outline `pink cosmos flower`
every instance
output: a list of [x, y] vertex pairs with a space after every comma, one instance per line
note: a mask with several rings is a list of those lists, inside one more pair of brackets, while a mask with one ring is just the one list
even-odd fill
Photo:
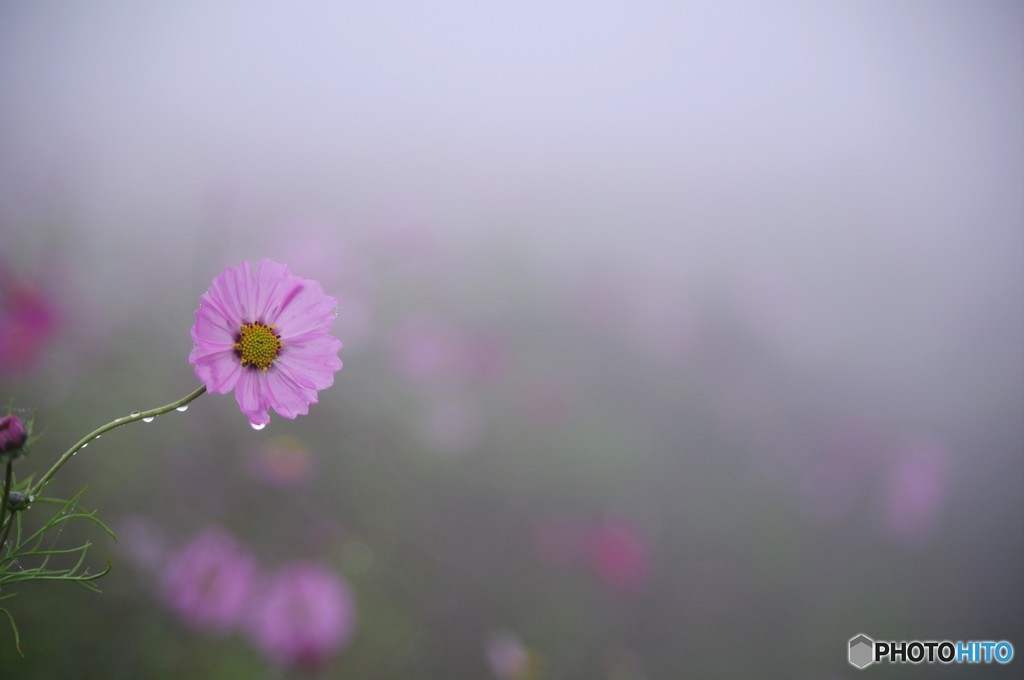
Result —
[[234, 390], [239, 407], [255, 427], [269, 423], [269, 409], [273, 408], [280, 416], [291, 419], [308, 413], [308, 406], [318, 401], [317, 391], [333, 385], [334, 373], [343, 367], [337, 354], [343, 343], [329, 334], [338, 300], [325, 294], [318, 282], [293, 275], [285, 265], [264, 258], [255, 270], [247, 261], [227, 269], [214, 279], [208, 292], [203, 293], [191, 333], [195, 346], [189, 357], [197, 376], [211, 392], [224, 394]]
[[164, 599], [186, 624], [197, 629], [218, 633], [227, 633], [240, 622], [257, 575], [256, 561], [243, 550], [232, 536], [220, 529], [211, 527], [203, 531], [172, 556], [162, 575], [162, 590]]
[[349, 639], [355, 627], [356, 610], [353, 598], [345, 582], [334, 572], [316, 563], [297, 562], [287, 565], [270, 577], [261, 599], [254, 604], [249, 632], [254, 642], [278, 665], [312, 671], [322, 667]]

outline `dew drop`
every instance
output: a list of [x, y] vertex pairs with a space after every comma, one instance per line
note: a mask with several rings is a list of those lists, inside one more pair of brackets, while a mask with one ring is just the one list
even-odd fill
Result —
[[87, 448], [89, 444], [87, 442], [80, 447], [82, 449]]
[[339, 312], [339, 308], [336, 306], [337, 307], [333, 308], [332, 313], [333, 318], [338, 318]]
[[266, 426], [265, 422], [264, 424], [250, 423], [250, 425], [252, 429], [258, 431], [263, 430]]
[[186, 412], [189, 407], [186, 403], [186, 405], [180, 406], [176, 408], [176, 411], [181, 412]]
[[151, 417], [147, 417], [142, 419], [142, 422], [146, 423], [150, 423], [154, 421], [156, 417], [152, 416]]
[[130, 417], [138, 417], [141, 413], [142, 412], [136, 411], [132, 411], [129, 416]]

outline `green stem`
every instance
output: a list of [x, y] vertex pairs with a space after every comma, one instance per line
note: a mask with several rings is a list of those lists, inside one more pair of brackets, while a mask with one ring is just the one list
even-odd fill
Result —
[[[5, 528], [4, 521], [6, 518], [7, 508], [9, 501], [12, 482], [13, 468], [12, 461], [7, 461], [6, 466], [4, 485], [2, 495], [2, 499], [0, 499], [0, 530], [2, 530], [2, 538], [0, 538], [0, 553], [1, 555], [9, 532], [10, 525], [9, 525]], [[10, 524], [14, 522], [14, 513], [10, 512]]]
[[77, 452], [93, 440], [105, 433], [118, 427], [147, 418], [153, 418], [188, 404], [206, 391], [205, 384], [181, 399], [164, 406], [141, 412], [134, 412], [128, 416], [119, 418], [96, 429], [81, 439], [58, 459], [54, 465], [47, 471], [30, 492], [30, 496], [38, 496], [61, 467]]

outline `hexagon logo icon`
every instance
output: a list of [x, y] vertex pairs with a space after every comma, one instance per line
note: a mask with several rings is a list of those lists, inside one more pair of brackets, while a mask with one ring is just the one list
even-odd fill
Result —
[[870, 665], [874, 662], [873, 655], [873, 651], [874, 641], [870, 638], [863, 634], [859, 634], [849, 640], [848, 655], [848, 659], [850, 664], [859, 669], [863, 669]]

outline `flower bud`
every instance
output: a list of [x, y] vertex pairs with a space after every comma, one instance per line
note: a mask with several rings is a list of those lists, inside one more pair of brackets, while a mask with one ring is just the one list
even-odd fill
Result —
[[8, 500], [8, 507], [11, 512], [16, 512], [28, 509], [30, 506], [33, 499], [33, 496], [17, 491], [11, 491]]
[[28, 437], [28, 433], [24, 424], [18, 416], [14, 414], [0, 417], [0, 461], [8, 461], [21, 455]]

